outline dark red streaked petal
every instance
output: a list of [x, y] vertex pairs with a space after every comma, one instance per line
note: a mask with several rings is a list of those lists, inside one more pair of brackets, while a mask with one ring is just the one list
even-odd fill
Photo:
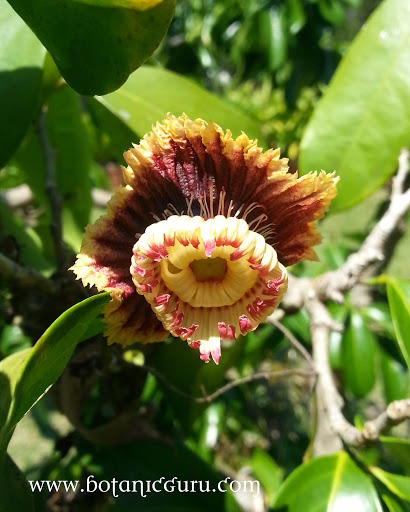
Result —
[[[336, 194], [336, 180], [333, 175], [319, 174], [309, 174], [299, 178], [288, 171], [287, 159], [280, 159], [280, 151], [276, 149], [264, 152], [244, 134], [233, 140], [228, 129], [225, 135], [221, 128], [213, 123], [208, 124], [201, 120], [192, 121], [184, 115], [178, 118], [170, 116], [161, 124], [157, 124], [152, 133], [146, 136], [140, 145], [126, 153], [125, 158], [132, 168], [128, 168], [129, 184], [135, 187], [135, 180], [141, 180], [140, 174], [145, 175], [147, 167], [172, 182], [176, 188], [187, 201], [193, 197], [192, 210], [195, 216], [202, 210], [197, 198], [206, 196], [209, 203], [209, 186], [213, 187], [213, 205], [214, 213], [218, 211], [220, 194], [223, 190], [226, 194], [223, 214], [227, 215], [229, 204], [233, 206], [232, 215], [241, 208], [239, 217], [254, 203], [260, 205], [247, 215], [248, 224], [265, 212], [267, 218], [262, 227], [270, 226], [273, 232], [268, 241], [275, 247], [281, 262], [287, 266], [303, 259], [316, 259], [312, 248], [320, 239], [313, 222], [322, 217], [331, 200]], [[186, 209], [186, 203], [180, 197], [169, 201], [182, 211]]]
[[163, 328], [162, 323], [157, 318], [145, 298], [137, 293], [133, 294], [123, 299], [115, 299], [108, 304], [104, 310], [104, 322], [107, 326], [107, 330], [105, 334], [108, 338], [108, 344], [117, 342], [124, 346], [137, 342], [150, 342], [165, 341], [170, 333]]

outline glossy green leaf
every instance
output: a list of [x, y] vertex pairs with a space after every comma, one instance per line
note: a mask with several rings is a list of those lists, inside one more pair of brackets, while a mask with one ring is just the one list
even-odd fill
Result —
[[392, 492], [401, 498], [406, 500], [410, 502], [410, 477], [403, 476], [390, 473], [383, 470], [378, 467], [370, 467], [369, 469], [375, 477], [379, 480]]
[[389, 511], [390, 512], [405, 512], [404, 508], [400, 505], [400, 503], [390, 495], [387, 495], [383, 494], [382, 497]]
[[151, 130], [157, 121], [162, 121], [169, 112], [177, 117], [184, 112], [192, 119], [201, 118], [207, 121], [213, 120], [225, 129], [230, 129], [236, 137], [243, 131], [251, 138], [257, 138], [260, 144], [264, 145], [264, 138], [257, 124], [244, 114], [188, 79], [169, 71], [155, 67], [143, 66], [137, 72], [132, 74], [126, 84], [113, 93], [97, 99], [113, 113], [119, 117], [130, 128], [141, 137], [147, 132]]
[[303, 0], [288, 0], [288, 22], [289, 30], [291, 34], [296, 34], [302, 29], [306, 22], [306, 18], [305, 9], [303, 4]]
[[390, 311], [390, 309], [387, 303], [374, 301], [368, 306], [363, 309], [363, 313], [373, 330], [377, 333], [387, 337], [392, 340], [396, 339], [395, 338], [395, 333]]
[[385, 398], [387, 403], [397, 400], [399, 400], [407, 398], [409, 381], [409, 374], [405, 367], [382, 350], [380, 352], [380, 362]]
[[410, 59], [410, 11], [404, 7], [402, 0], [385, 0], [368, 20], [348, 50], [310, 121], [302, 139], [300, 153], [300, 168], [303, 173], [313, 170], [325, 169], [329, 171], [336, 170], [341, 179], [338, 188], [338, 195], [332, 203], [332, 210], [339, 210], [350, 207], [365, 198], [387, 180], [397, 167], [397, 159], [401, 148], [407, 145], [410, 131], [410, 119], [408, 115], [410, 107], [408, 63]]
[[24, 475], [9, 456], [7, 454], [4, 463], [4, 464], [0, 470], [0, 512], [34, 512], [35, 510], [32, 493], [28, 483]]
[[10, 4], [32, 29], [50, 53], [64, 78], [76, 90], [84, 95], [105, 94], [118, 88], [127, 80], [128, 76], [150, 56], [159, 44], [166, 32], [174, 12], [174, 0], [34, 0], [30, 2], [23, 0], [9, 0]]
[[363, 397], [372, 389], [375, 382], [375, 343], [374, 336], [362, 314], [357, 311], [352, 311], [343, 338], [342, 352], [343, 370], [344, 381], [346, 389], [353, 393], [358, 398]]
[[350, 459], [346, 452], [338, 452], [337, 454], [315, 458], [297, 468], [287, 479], [282, 486], [270, 512], [284, 512], [321, 511], [334, 512], [338, 511], [361, 512], [382, 512], [382, 506], [370, 478], [357, 467]]
[[0, 0], [0, 110], [1, 114], [0, 133], [0, 170], [16, 150], [24, 136], [34, 116], [38, 104], [42, 75], [42, 67], [45, 55], [45, 50], [32, 32], [5, 0]]
[[0, 423], [2, 427], [0, 431], [0, 457], [6, 447], [15, 426], [23, 416], [57, 379], [64, 369], [82, 335], [89, 325], [100, 313], [103, 306], [111, 299], [108, 293], [103, 293], [89, 298], [77, 304], [66, 311], [48, 328], [32, 349], [29, 349], [13, 354], [0, 362], [0, 379], [2, 391], [0, 398]]
[[408, 367], [410, 370], [410, 299], [410, 283], [408, 282], [389, 279], [386, 284], [388, 299], [397, 341], [399, 348]]
[[[329, 359], [332, 369], [339, 369], [343, 368], [343, 360], [342, 356], [343, 352], [343, 335], [341, 332], [331, 331], [329, 339]], [[346, 306], [333, 303], [330, 303], [328, 306], [332, 317], [335, 321], [343, 325], [345, 324], [346, 318], [348, 314], [348, 310]]]
[[285, 6], [280, 7], [272, 7], [269, 9], [263, 9], [258, 14], [258, 31], [261, 43], [260, 44], [267, 55], [268, 69], [273, 72], [278, 70], [283, 64], [286, 58], [287, 50], [287, 30], [285, 14]]
[[408, 475], [410, 475], [410, 440], [387, 436], [381, 436], [380, 440], [383, 446], [388, 453], [399, 462]]
[[324, 19], [336, 26], [338, 26], [342, 24], [344, 20], [345, 14], [345, 10], [340, 1], [341, 0], [319, 0], [318, 3], [319, 10]]

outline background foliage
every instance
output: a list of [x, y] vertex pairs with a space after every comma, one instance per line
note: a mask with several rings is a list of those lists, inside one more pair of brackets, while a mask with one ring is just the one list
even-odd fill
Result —
[[[66, 271], [79, 248], [84, 227], [104, 212], [103, 199], [121, 182], [122, 154], [168, 112], [211, 119], [238, 135], [242, 130], [265, 147], [280, 146], [293, 170], [336, 169], [342, 179], [336, 203], [320, 228], [325, 240], [319, 250], [320, 262], [298, 264], [290, 271], [306, 278], [340, 266], [359, 245], [386, 207], [390, 178], [395, 170], [400, 149], [408, 143], [409, 115], [410, 10], [397, 0], [319, 0], [179, 0], [152, 1], [127, 0], [47, 1], [0, 0], [0, 189], [0, 253], [21, 266], [35, 270], [44, 277], [43, 286], [23, 286], [0, 272], [0, 511], [148, 510], [197, 511], [213, 509], [220, 511], [259, 510], [256, 502], [239, 505], [233, 493], [133, 495], [84, 494], [61, 491], [31, 493], [26, 479], [83, 480], [93, 474], [97, 480], [172, 477], [215, 482], [225, 477], [258, 479], [263, 489], [263, 511], [407, 511], [410, 499], [410, 448], [408, 424], [400, 425], [368, 450], [349, 450], [313, 458], [310, 449], [314, 433], [314, 395], [305, 376], [294, 374], [283, 379], [255, 380], [233, 388], [209, 404], [187, 399], [216, 391], [227, 382], [261, 371], [304, 370], [307, 364], [278, 329], [266, 324], [225, 350], [219, 367], [202, 364], [196, 352], [177, 340], [126, 350], [104, 344], [99, 314], [108, 297], [104, 294], [89, 298]], [[344, 334], [332, 333], [330, 350], [332, 366], [346, 401], [346, 416], [360, 428], [366, 418], [375, 416], [391, 401], [408, 397], [410, 353], [410, 276], [407, 260], [410, 238], [401, 225], [382, 278], [364, 294], [350, 293], [343, 305], [329, 304], [333, 317], [345, 325]], [[304, 310], [284, 319], [285, 326], [310, 350], [309, 318]], [[53, 187], [61, 198], [63, 251], [56, 246]], [[12, 206], [9, 191], [29, 192], [29, 200]], [[49, 158], [55, 163], [55, 185], [50, 180]], [[56, 385], [23, 417], [58, 378]]]

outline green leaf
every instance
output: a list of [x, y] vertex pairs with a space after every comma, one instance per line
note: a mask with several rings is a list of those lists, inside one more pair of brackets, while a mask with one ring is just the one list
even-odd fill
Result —
[[[343, 346], [343, 334], [340, 332], [332, 331], [329, 338], [329, 359], [332, 369], [341, 369], [343, 366], [342, 350]], [[346, 306], [333, 303], [331, 303], [328, 305], [332, 318], [337, 322], [343, 324], [345, 323], [348, 314], [348, 310]]]
[[268, 67], [269, 71], [273, 72], [278, 70], [282, 66], [286, 59], [287, 49], [287, 31], [285, 15], [285, 6], [280, 7], [272, 7], [269, 9], [259, 11], [258, 16], [258, 31], [262, 48], [267, 54]]
[[404, 509], [401, 503], [400, 503], [394, 498], [390, 495], [384, 494], [383, 493], [382, 498], [386, 505], [389, 511], [390, 512], [408, 512], [408, 506]]
[[406, 439], [397, 438], [388, 436], [381, 436], [380, 440], [383, 446], [390, 455], [396, 459], [406, 472], [410, 476], [410, 440]]
[[410, 295], [410, 283], [408, 282], [391, 279], [388, 279], [386, 285], [389, 304], [390, 308], [398, 346], [409, 369], [410, 369], [410, 303], [409, 299]]
[[361, 313], [357, 311], [352, 311], [350, 317], [342, 342], [342, 350], [343, 372], [345, 388], [359, 398], [363, 397], [372, 389], [375, 382], [375, 341], [374, 336]]
[[337, 70], [322, 99], [319, 103], [306, 129], [301, 143], [300, 156], [300, 168], [303, 173], [320, 168], [330, 171], [336, 170], [341, 179], [338, 189], [338, 195], [332, 203], [333, 211], [347, 208], [362, 200], [383, 184], [395, 170], [400, 149], [407, 144], [410, 131], [409, 102], [410, 75], [407, 71], [410, 58], [409, 36], [410, 32], [410, 11], [403, 6], [402, 0], [385, 0], [372, 15], [353, 42]]
[[64, 78], [79, 93], [87, 95], [105, 94], [118, 88], [127, 80], [128, 76], [144, 62], [154, 51], [164, 36], [173, 15], [175, 0], [34, 0], [30, 2], [23, 0], [9, 0], [10, 4], [32, 29], [50, 53]]
[[34, 230], [24, 225], [20, 218], [13, 214], [4, 203], [0, 199], [0, 231], [16, 245], [16, 249], [23, 263], [38, 270], [45, 271], [51, 270], [51, 265], [43, 256], [42, 251], [41, 242]]
[[283, 480], [283, 469], [272, 459], [268, 453], [259, 448], [256, 448], [253, 453], [251, 459], [247, 460], [246, 464], [249, 464], [252, 470], [252, 473], [261, 484], [268, 495], [269, 502], [278, 494], [277, 493]]
[[13, 429], [23, 416], [57, 379], [64, 369], [82, 335], [88, 326], [100, 313], [103, 306], [109, 302], [110, 298], [109, 293], [104, 293], [89, 298], [75, 305], [63, 313], [45, 332], [32, 349], [28, 349], [14, 354], [0, 361], [0, 379], [2, 391], [0, 398], [0, 423], [2, 427], [0, 431], [0, 458], [5, 449], [12, 434]]
[[33, 512], [35, 511], [32, 492], [23, 474], [10, 457], [7, 454], [3, 466], [0, 470], [0, 512]]
[[27, 348], [31, 347], [31, 343], [30, 339], [24, 332], [22, 328], [18, 325], [8, 324], [10, 325], [6, 325], [0, 333], [0, 357], [4, 357], [21, 350]]
[[375, 477], [379, 480], [392, 492], [401, 498], [410, 501], [410, 477], [389, 473], [377, 467], [370, 467], [369, 469]]
[[339, 0], [319, 0], [318, 3], [319, 10], [323, 18], [337, 27], [343, 23], [345, 15], [345, 10], [343, 6]]
[[382, 512], [382, 506], [370, 478], [359, 469], [350, 459], [346, 452], [338, 452], [337, 454], [315, 458], [297, 468], [287, 479], [282, 486], [270, 512], [326, 511], [331, 512], [341, 511], [358, 512]]
[[390, 309], [387, 303], [374, 301], [368, 306], [363, 309], [363, 313], [369, 323], [374, 331], [378, 334], [385, 336], [391, 340], [395, 340], [395, 333], [390, 311]]
[[141, 137], [150, 130], [155, 123], [163, 120], [168, 112], [178, 116], [184, 112], [192, 119], [201, 118], [207, 121], [213, 120], [225, 129], [230, 129], [236, 137], [243, 131], [251, 138], [258, 138], [260, 143], [264, 145], [264, 137], [256, 123], [244, 114], [188, 79], [172, 72], [155, 67], [143, 66], [137, 72], [132, 74], [126, 84], [113, 93], [97, 99], [136, 133]]
[[5, 0], [0, 0], [0, 39], [1, 43], [0, 54], [0, 109], [2, 121], [0, 125], [0, 170], [16, 150], [24, 136], [34, 116], [37, 107], [40, 91], [42, 76], [42, 67], [45, 54], [45, 50], [32, 32]]
[[59, 192], [63, 200], [63, 237], [75, 251], [79, 250], [84, 227], [88, 224], [92, 205], [91, 194], [91, 182], [89, 174], [92, 163], [91, 147], [88, 143], [87, 134], [82, 118], [80, 98], [70, 87], [64, 87], [51, 96], [48, 103], [47, 130], [51, 145], [55, 151], [55, 157], [56, 179]]
[[302, 29], [306, 22], [306, 17], [304, 5], [302, 0], [288, 0], [288, 22], [289, 30], [291, 34], [296, 34]]
[[383, 379], [384, 394], [387, 403], [397, 400], [405, 399], [407, 396], [409, 381], [409, 375], [404, 366], [395, 360], [382, 350], [380, 350], [380, 355], [381, 371]]
[[95, 131], [95, 143], [96, 149], [94, 157], [97, 161], [112, 161], [123, 162], [123, 154], [125, 150], [131, 146], [132, 142], [136, 142], [138, 138], [137, 134], [133, 131], [119, 118], [104, 107], [100, 102], [93, 98], [87, 98], [87, 105], [92, 123], [91, 125]]

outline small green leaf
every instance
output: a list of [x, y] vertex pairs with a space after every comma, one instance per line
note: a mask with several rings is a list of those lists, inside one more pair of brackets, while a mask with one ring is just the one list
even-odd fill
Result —
[[[339, 369], [343, 368], [342, 350], [343, 334], [340, 332], [332, 331], [329, 338], [329, 359], [332, 369]], [[332, 317], [336, 322], [343, 324], [345, 323], [348, 314], [348, 310], [346, 306], [333, 303], [330, 303], [328, 307]]]
[[406, 439], [397, 438], [388, 436], [381, 436], [380, 440], [383, 446], [390, 455], [396, 459], [406, 472], [410, 476], [410, 440]]
[[398, 346], [409, 369], [410, 369], [410, 303], [409, 299], [410, 295], [410, 283], [408, 282], [389, 279], [386, 284], [388, 298]]
[[7, 454], [4, 463], [0, 470], [0, 512], [35, 512], [32, 492], [23, 474], [10, 457]]
[[0, 431], [0, 458], [6, 448], [14, 428], [23, 416], [57, 379], [64, 369], [82, 335], [89, 325], [100, 313], [103, 306], [111, 299], [108, 293], [103, 293], [89, 298], [77, 304], [66, 311], [49, 327], [33, 348], [18, 352], [0, 362], [0, 380], [2, 384], [2, 393], [0, 397], [0, 423], [2, 427]]
[[39, 97], [42, 77], [42, 68], [45, 55], [45, 50], [32, 32], [5, 0], [0, 0], [0, 39], [1, 43], [0, 54], [0, 109], [2, 122], [0, 124], [0, 170], [16, 150], [23, 138], [35, 114]]
[[346, 330], [343, 337], [342, 353], [344, 382], [347, 389], [359, 398], [363, 397], [372, 389], [375, 382], [375, 341], [374, 337], [361, 313], [357, 311], [352, 311], [350, 317]]
[[218, 123], [225, 130], [229, 128], [236, 137], [243, 131], [251, 138], [258, 138], [260, 144], [264, 145], [264, 137], [256, 123], [244, 114], [188, 79], [166, 70], [158, 68], [143, 66], [137, 72], [132, 74], [126, 84], [113, 93], [103, 97], [96, 97], [99, 101], [118, 117], [132, 130], [141, 137], [150, 130], [155, 123], [164, 119], [168, 112], [178, 116], [185, 112], [191, 119], [200, 118]]
[[332, 210], [342, 210], [359, 202], [381, 186], [395, 170], [400, 149], [407, 145], [410, 131], [409, 102], [410, 75], [407, 71], [410, 58], [409, 36], [410, 32], [410, 10], [405, 8], [402, 0], [385, 0], [372, 15], [353, 42], [337, 70], [322, 99], [319, 103], [305, 131], [300, 147], [300, 168], [303, 173], [313, 170], [325, 169], [329, 171], [335, 170], [342, 178], [338, 187], [338, 195], [332, 202]]
[[31, 341], [29, 337], [25, 334], [22, 328], [18, 325], [8, 324], [10, 325], [6, 325], [0, 333], [0, 357], [4, 357], [21, 350], [27, 348], [31, 347]]
[[358, 512], [382, 512], [382, 506], [370, 478], [357, 467], [350, 459], [346, 452], [338, 452], [337, 454], [315, 458], [297, 468], [287, 479], [282, 486], [270, 512], [326, 511], [331, 512], [341, 511]]
[[392, 492], [401, 498], [410, 501], [410, 477], [389, 473], [377, 467], [370, 467], [369, 469], [375, 477], [379, 480]]
[[247, 461], [252, 470], [252, 473], [261, 484], [267, 494], [268, 499], [271, 500], [276, 496], [281, 484], [283, 480], [283, 469], [272, 459], [268, 453], [257, 447], [252, 454], [252, 458]]
[[318, 3], [319, 10], [324, 19], [336, 26], [340, 26], [343, 23], [345, 15], [345, 9], [339, 0], [319, 0]]
[[407, 395], [409, 380], [409, 375], [404, 366], [395, 360], [382, 350], [380, 350], [380, 355], [381, 371], [383, 379], [384, 394], [387, 403], [397, 400], [405, 399]]
[[50, 53], [64, 78], [78, 92], [86, 95], [105, 94], [118, 88], [127, 80], [128, 76], [144, 62], [154, 51], [164, 36], [173, 15], [175, 0], [33, 0], [29, 2], [22, 0], [9, 0], [10, 4], [32, 29]]
[[280, 7], [272, 7], [269, 9], [259, 11], [258, 16], [258, 31], [260, 39], [260, 45], [267, 55], [268, 69], [273, 72], [278, 70], [282, 66], [286, 59], [287, 49], [287, 31], [285, 15], [285, 6]]
[[288, 0], [288, 24], [289, 30], [291, 34], [296, 34], [302, 29], [306, 22], [306, 17], [304, 5], [302, 0]]

